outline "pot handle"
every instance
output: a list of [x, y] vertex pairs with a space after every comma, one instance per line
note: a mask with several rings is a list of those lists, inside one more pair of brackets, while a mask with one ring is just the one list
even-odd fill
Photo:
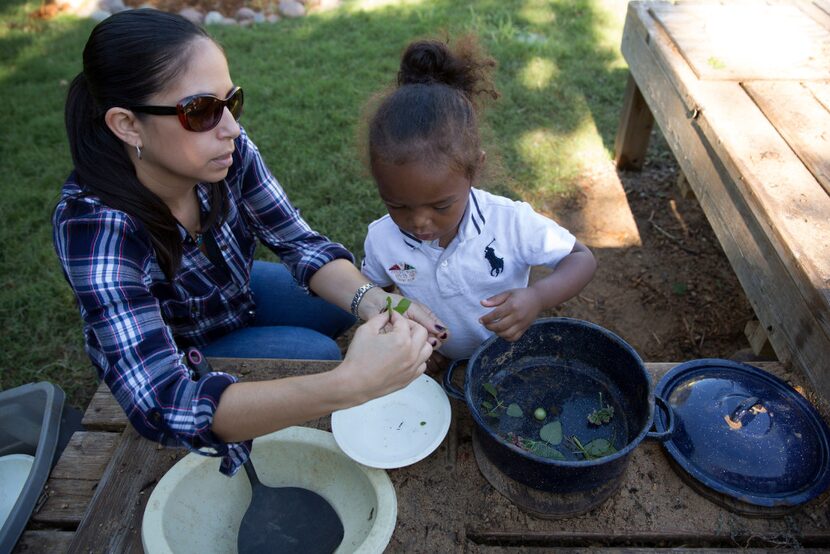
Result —
[[443, 385], [445, 390], [448, 395], [459, 400], [465, 401], [464, 393], [452, 383], [452, 373], [459, 364], [468, 362], [468, 358], [464, 359], [459, 359], [452, 361], [444, 374], [443, 381]]
[[663, 442], [670, 439], [674, 432], [675, 428], [675, 420], [673, 411], [667, 401], [658, 395], [654, 395], [655, 402], [655, 406], [659, 407], [667, 416], [668, 420], [668, 424], [665, 431], [652, 431], [646, 434], [647, 438], [654, 439]]

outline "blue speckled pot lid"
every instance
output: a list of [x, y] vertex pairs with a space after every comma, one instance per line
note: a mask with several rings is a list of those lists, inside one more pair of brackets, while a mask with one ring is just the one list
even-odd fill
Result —
[[[754, 366], [721, 359], [702, 359], [684, 363], [674, 368], [661, 379], [654, 393], [668, 401], [675, 415], [675, 432], [663, 445], [680, 467], [708, 488], [752, 505], [771, 507], [802, 504], [819, 495], [830, 485], [830, 431], [813, 406], [802, 396], [782, 380]], [[664, 431], [668, 423], [664, 413], [655, 413], [656, 431]]]

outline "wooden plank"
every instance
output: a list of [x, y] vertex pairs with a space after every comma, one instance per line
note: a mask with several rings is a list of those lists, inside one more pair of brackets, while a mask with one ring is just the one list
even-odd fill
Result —
[[824, 108], [826, 110], [830, 111], [830, 82], [825, 81], [821, 82], [817, 81], [807, 81], [800, 83], [809, 90], [817, 102], [819, 102]]
[[680, 3], [658, 2], [650, 4], [653, 13], [697, 76], [704, 80], [739, 80], [762, 79], [773, 80], [826, 79], [828, 63], [830, 59], [830, 32], [796, 6], [778, 2], [684, 2]]
[[50, 479], [73, 479], [99, 481], [106, 467], [106, 463], [112, 455], [119, 440], [119, 434], [108, 432], [98, 432], [78, 431], [73, 434], [58, 462], [50, 474]]
[[631, 170], [638, 170], [642, 168], [648, 146], [654, 119], [632, 76], [629, 73], [625, 94], [620, 124], [615, 141], [615, 162], [618, 169]]
[[182, 450], [161, 448], [140, 436], [132, 427], [127, 427], [115, 452], [92, 498], [67, 552], [141, 552], [140, 528], [141, 516], [152, 488], [169, 468], [186, 453]]
[[82, 423], [86, 429], [97, 431], [115, 431], [113, 432], [122, 431], [127, 421], [125, 413], [118, 403], [117, 403], [106, 385], [102, 382], [94, 394], [83, 416]]
[[32, 514], [29, 527], [42, 529], [47, 528], [54, 528], [71, 530], [76, 528], [81, 521], [86, 510], [97, 489], [98, 482], [90, 480], [74, 480], [59, 479], [48, 481], [44, 488], [46, 500], [38, 511]]
[[43, 527], [52, 526], [65, 529], [74, 529], [80, 521], [110, 460], [120, 437], [118, 433], [78, 431], [74, 433], [53, 470], [44, 488], [45, 501], [31, 516], [31, 525]]
[[30, 554], [43, 553], [61, 553], [66, 551], [71, 541], [74, 534], [72, 531], [58, 531], [54, 530], [42, 531], [35, 530], [33, 531], [25, 531], [13, 550], [13, 554], [32, 553]]
[[[661, 27], [648, 14], [648, 4], [633, 2], [629, 6], [622, 47], [628, 65], [723, 247], [761, 323], [772, 328], [770, 339], [780, 360], [795, 364], [810, 377], [819, 394], [830, 399], [830, 290], [830, 240], [830, 198], [803, 165], [780, 163], [783, 156], [795, 156], [737, 83], [698, 81]], [[803, 240], [807, 237], [821, 237], [817, 240]], [[732, 121], [739, 121], [742, 126], [733, 126]]]
[[750, 81], [743, 85], [756, 104], [777, 130], [793, 151], [828, 193], [830, 193], [830, 113], [803, 84], [792, 81]]
[[774, 351], [767, 335], [767, 331], [758, 320], [750, 320], [745, 326], [744, 332], [752, 351], [756, 356], [760, 356], [765, 359], [775, 359]]

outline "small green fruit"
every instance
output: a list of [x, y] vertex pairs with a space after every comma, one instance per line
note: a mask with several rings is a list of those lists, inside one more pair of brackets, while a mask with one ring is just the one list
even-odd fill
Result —
[[540, 421], [542, 421], [546, 418], [547, 414], [544, 408], [539, 407], [535, 409], [533, 414], [536, 419]]

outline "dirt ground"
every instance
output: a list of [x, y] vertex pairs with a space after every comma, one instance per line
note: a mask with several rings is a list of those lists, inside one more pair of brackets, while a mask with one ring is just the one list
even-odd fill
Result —
[[[579, 194], [551, 207], [555, 217], [591, 247], [598, 261], [598, 269], [594, 279], [577, 298], [566, 303], [552, 314], [589, 320], [617, 333], [634, 347], [645, 361], [683, 361], [700, 357], [752, 358], [743, 328], [755, 315], [700, 206], [692, 194], [685, 198], [677, 184], [679, 168], [671, 156], [663, 156], [636, 172], [617, 172], [611, 163], [582, 179]], [[588, 214], [593, 221], [580, 221], [591, 203], [598, 204]], [[620, 220], [629, 213], [634, 221], [621, 225]], [[617, 218], [602, 217], [616, 212]]]

